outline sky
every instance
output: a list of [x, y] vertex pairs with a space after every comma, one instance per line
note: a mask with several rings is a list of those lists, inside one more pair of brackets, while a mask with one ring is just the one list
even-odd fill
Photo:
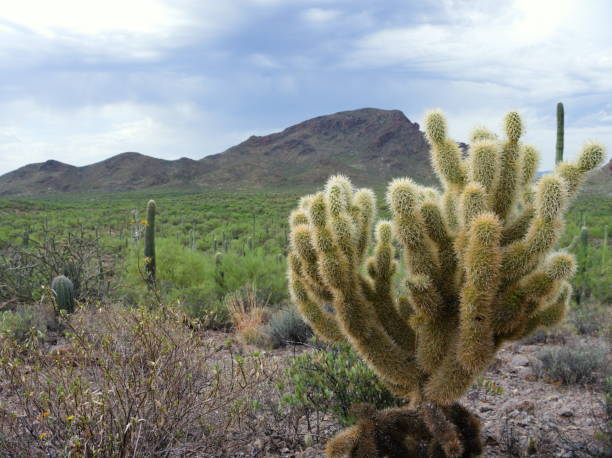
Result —
[[481, 124], [501, 133], [503, 114], [515, 109], [523, 115], [526, 131], [524, 139], [542, 151], [541, 171], [553, 168], [557, 101], [565, 102], [566, 159], [574, 156], [586, 140], [598, 140], [612, 148], [612, 2], [605, 0], [382, 0], [53, 0], [0, 0], [0, 175], [29, 163], [54, 159], [74, 165], [86, 165], [129, 150], [160, 158], [201, 157], [221, 152], [253, 135], [266, 135], [315, 116], [366, 107], [402, 110], [410, 120], [421, 123], [426, 110], [440, 107], [448, 116], [450, 133], [456, 141], [466, 141], [472, 128]]

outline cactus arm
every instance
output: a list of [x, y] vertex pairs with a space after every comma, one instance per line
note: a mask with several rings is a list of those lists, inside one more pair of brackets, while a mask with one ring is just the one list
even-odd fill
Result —
[[431, 147], [432, 164], [435, 171], [445, 188], [449, 188], [456, 187], [460, 188], [465, 184], [467, 177], [467, 172], [466, 167], [461, 158], [461, 152], [458, 147], [457, 143], [447, 138], [447, 134], [446, 119], [440, 110], [434, 110], [426, 115], [425, 126], [425, 132]]
[[392, 238], [391, 223], [382, 220], [376, 227], [376, 245], [372, 265], [369, 270], [374, 282], [374, 294], [373, 303], [380, 322], [393, 341], [409, 354], [414, 353], [415, 339], [412, 331], [401, 318], [391, 290], [392, 286], [392, 278], [396, 268], [396, 263], [393, 259], [394, 251], [392, 244]]
[[523, 239], [506, 247], [503, 255], [502, 268], [504, 274], [503, 285], [504, 289], [521, 277], [531, 272], [543, 257], [553, 246], [559, 238], [563, 225], [562, 214], [567, 202], [567, 193], [565, 183], [563, 179], [553, 174], [545, 175], [539, 182], [536, 195], [535, 214]]
[[396, 236], [404, 248], [406, 261], [411, 275], [423, 275], [432, 279], [433, 283], [432, 287], [436, 287], [439, 292], [440, 271], [435, 244], [427, 236], [424, 221], [418, 209], [419, 200], [417, 187], [409, 179], [396, 179], [389, 185], [387, 193], [387, 201], [392, 211], [393, 217], [393, 229]]
[[565, 315], [571, 295], [572, 288], [566, 281], [562, 286], [558, 297], [553, 302], [548, 304], [541, 310], [528, 319], [524, 328], [521, 333], [514, 338], [518, 339], [525, 337], [531, 334], [540, 327], [550, 327], [559, 323]]
[[523, 238], [529, 229], [531, 222], [535, 214], [535, 208], [531, 205], [527, 205], [513, 221], [502, 230], [501, 245], [506, 246]]
[[499, 302], [494, 312], [494, 328], [497, 335], [509, 336], [514, 334], [525, 326], [530, 316], [538, 310], [543, 308], [546, 301], [558, 291], [562, 284], [574, 275], [576, 263], [574, 257], [566, 252], [559, 252], [551, 254], [543, 265], [542, 269], [527, 276], [509, 290]]
[[500, 237], [501, 233], [501, 223], [494, 213], [482, 214], [473, 220], [470, 229], [470, 234], [465, 263], [466, 276], [464, 285], [461, 293], [458, 356], [461, 364], [468, 370], [477, 371], [484, 369], [495, 351], [492, 321], [493, 315], [491, 303], [496, 293], [499, 282], [501, 257]]
[[[343, 334], [340, 330], [333, 314], [324, 310], [319, 301], [321, 298], [312, 287], [307, 287], [301, 279], [303, 276], [303, 271], [300, 262], [295, 253], [289, 253], [288, 257], [289, 271], [289, 280], [291, 296], [293, 301], [297, 306], [300, 312], [318, 336], [324, 341], [336, 343], [340, 343], [345, 341]], [[311, 300], [311, 296], [315, 296], [317, 301]]]
[[329, 458], [343, 458], [347, 456], [352, 456], [352, 452], [357, 446], [359, 440], [363, 434], [362, 429], [360, 425], [354, 425], [348, 428], [347, 428], [339, 433], [327, 442], [325, 449], [326, 456]]
[[443, 194], [442, 197], [442, 207], [444, 216], [448, 227], [450, 231], [455, 232], [459, 229], [458, 200], [459, 192], [453, 189], [448, 188]]
[[524, 187], [530, 185], [535, 178], [539, 165], [540, 159], [540, 155], [537, 149], [530, 145], [524, 145], [521, 149], [521, 163], [520, 186]]
[[456, 293], [456, 287], [453, 281], [448, 281], [448, 279], [454, 279], [457, 267], [457, 257], [453, 245], [453, 240], [448, 229], [440, 208], [437, 203], [431, 200], [426, 200], [421, 206], [420, 210], [428, 237], [429, 237], [436, 246], [440, 261], [441, 277], [447, 279], [444, 285], [446, 295]]
[[494, 190], [499, 178], [500, 169], [499, 164], [499, 146], [497, 142], [492, 139], [487, 140], [481, 140], [474, 143], [470, 146], [469, 155], [469, 181], [480, 183], [485, 189], [489, 196]]
[[568, 202], [574, 199], [581, 185], [589, 172], [599, 166], [603, 162], [606, 152], [604, 146], [595, 142], [588, 142], [582, 148], [577, 159], [574, 163], [562, 162], [558, 164], [555, 169], [555, 173], [563, 178], [566, 183], [568, 195]]
[[417, 344], [416, 349], [416, 359], [418, 364], [426, 373], [431, 374], [435, 373], [440, 367], [448, 353], [457, 324], [455, 319], [440, 319], [440, 317], [433, 317], [423, 313], [415, 313], [410, 320], [412, 326], [415, 331]]
[[472, 384], [476, 374], [466, 369], [460, 363], [457, 354], [456, 336], [449, 336], [452, 340], [440, 365], [437, 369], [431, 376], [425, 385], [425, 395], [428, 400], [444, 405], [450, 405], [463, 395]]
[[505, 127], [507, 139], [502, 148], [502, 152], [500, 162], [500, 174], [492, 203], [493, 210], [497, 213], [501, 220], [505, 222], [512, 209], [515, 202], [519, 181], [520, 153], [519, 139], [523, 131], [522, 121], [517, 112], [510, 112], [505, 119]]
[[310, 287], [311, 294], [320, 302], [327, 303], [331, 302], [333, 298], [329, 288], [324, 284], [319, 271], [317, 255], [311, 239], [311, 233], [308, 224], [300, 224], [293, 226], [290, 235], [290, 245], [294, 254], [294, 258], [301, 261], [301, 268], [293, 272], [300, 272]]

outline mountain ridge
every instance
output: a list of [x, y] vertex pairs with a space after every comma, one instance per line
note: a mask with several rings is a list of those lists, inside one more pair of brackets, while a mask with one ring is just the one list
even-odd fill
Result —
[[171, 160], [161, 159], [135, 152], [125, 152], [95, 163], [79, 167], [52, 159], [39, 163], [29, 164], [0, 177], [0, 196], [21, 196], [68, 192], [124, 191], [154, 188], [211, 187], [239, 189], [250, 189], [318, 184], [334, 173], [344, 173], [361, 185], [372, 185], [402, 174], [427, 182], [434, 181], [429, 165], [427, 142], [417, 123], [412, 123], [400, 110], [383, 110], [372, 107], [319, 116], [288, 127], [282, 131], [263, 136], [253, 136], [221, 153], [206, 156], [198, 160], [186, 158]]
[[[429, 160], [429, 146], [418, 123], [410, 121], [401, 111], [363, 108], [311, 118], [266, 136], [252, 136], [220, 153], [209, 155], [198, 160], [183, 157], [175, 160], [161, 159], [135, 152], [124, 152], [95, 163], [79, 167], [52, 159], [39, 163], [29, 164], [0, 177], [0, 197], [36, 195], [58, 193], [105, 192], [157, 189], [176, 189], [196, 187], [235, 190], [300, 187], [312, 187], [320, 185], [331, 175], [339, 173], [347, 175], [359, 186], [385, 185], [390, 179], [400, 176], [408, 176], [423, 184], [436, 184]], [[590, 177], [588, 186], [593, 192], [611, 194], [612, 161]], [[460, 143], [460, 147], [466, 152], [467, 145]]]

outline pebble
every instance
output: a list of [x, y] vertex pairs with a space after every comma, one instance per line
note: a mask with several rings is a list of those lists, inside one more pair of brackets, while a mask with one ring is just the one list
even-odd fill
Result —
[[522, 355], [516, 355], [511, 359], [511, 363], [514, 367], [527, 366], [529, 365], [529, 359], [526, 357]]

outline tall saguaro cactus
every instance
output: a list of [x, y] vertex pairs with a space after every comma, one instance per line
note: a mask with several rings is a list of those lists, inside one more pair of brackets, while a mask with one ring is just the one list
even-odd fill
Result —
[[[575, 163], [559, 163], [555, 171], [532, 185], [539, 161], [536, 149], [521, 143], [522, 121], [515, 111], [505, 117], [506, 141], [481, 128], [473, 134], [468, 156], [463, 159], [457, 144], [447, 137], [446, 120], [440, 111], [432, 111], [425, 117], [426, 134], [431, 146], [432, 164], [442, 184], [442, 189], [423, 187], [406, 178], [395, 179], [388, 187], [386, 198], [393, 219], [376, 223], [376, 201], [372, 190], [354, 188], [345, 176], [332, 176], [322, 192], [304, 197], [290, 216], [291, 246], [288, 258], [291, 298], [319, 337], [330, 342], [349, 342], [392, 392], [410, 401], [404, 408], [362, 415], [360, 421], [331, 440], [326, 448], [329, 457], [385, 456], [393, 449], [398, 456], [467, 457], [481, 454], [478, 420], [457, 402], [505, 341], [523, 338], [540, 326], [550, 326], [561, 320], [572, 290], [568, 282], [576, 268], [574, 258], [566, 252], [553, 250], [563, 228], [563, 213], [587, 173], [603, 161], [604, 147], [595, 143], [586, 144]], [[402, 290], [396, 291], [394, 279], [400, 272], [395, 254], [396, 241], [404, 252], [406, 276]]]
[[557, 119], [557, 126], [556, 149], [556, 164], [557, 164], [563, 161], [564, 145], [564, 108], [563, 103], [559, 102], [557, 105], [556, 117]]
[[156, 205], [154, 200], [149, 200], [147, 207], [147, 215], [145, 231], [145, 240], [144, 255], [146, 282], [151, 286], [155, 285], [156, 266], [155, 243], [155, 223]]

